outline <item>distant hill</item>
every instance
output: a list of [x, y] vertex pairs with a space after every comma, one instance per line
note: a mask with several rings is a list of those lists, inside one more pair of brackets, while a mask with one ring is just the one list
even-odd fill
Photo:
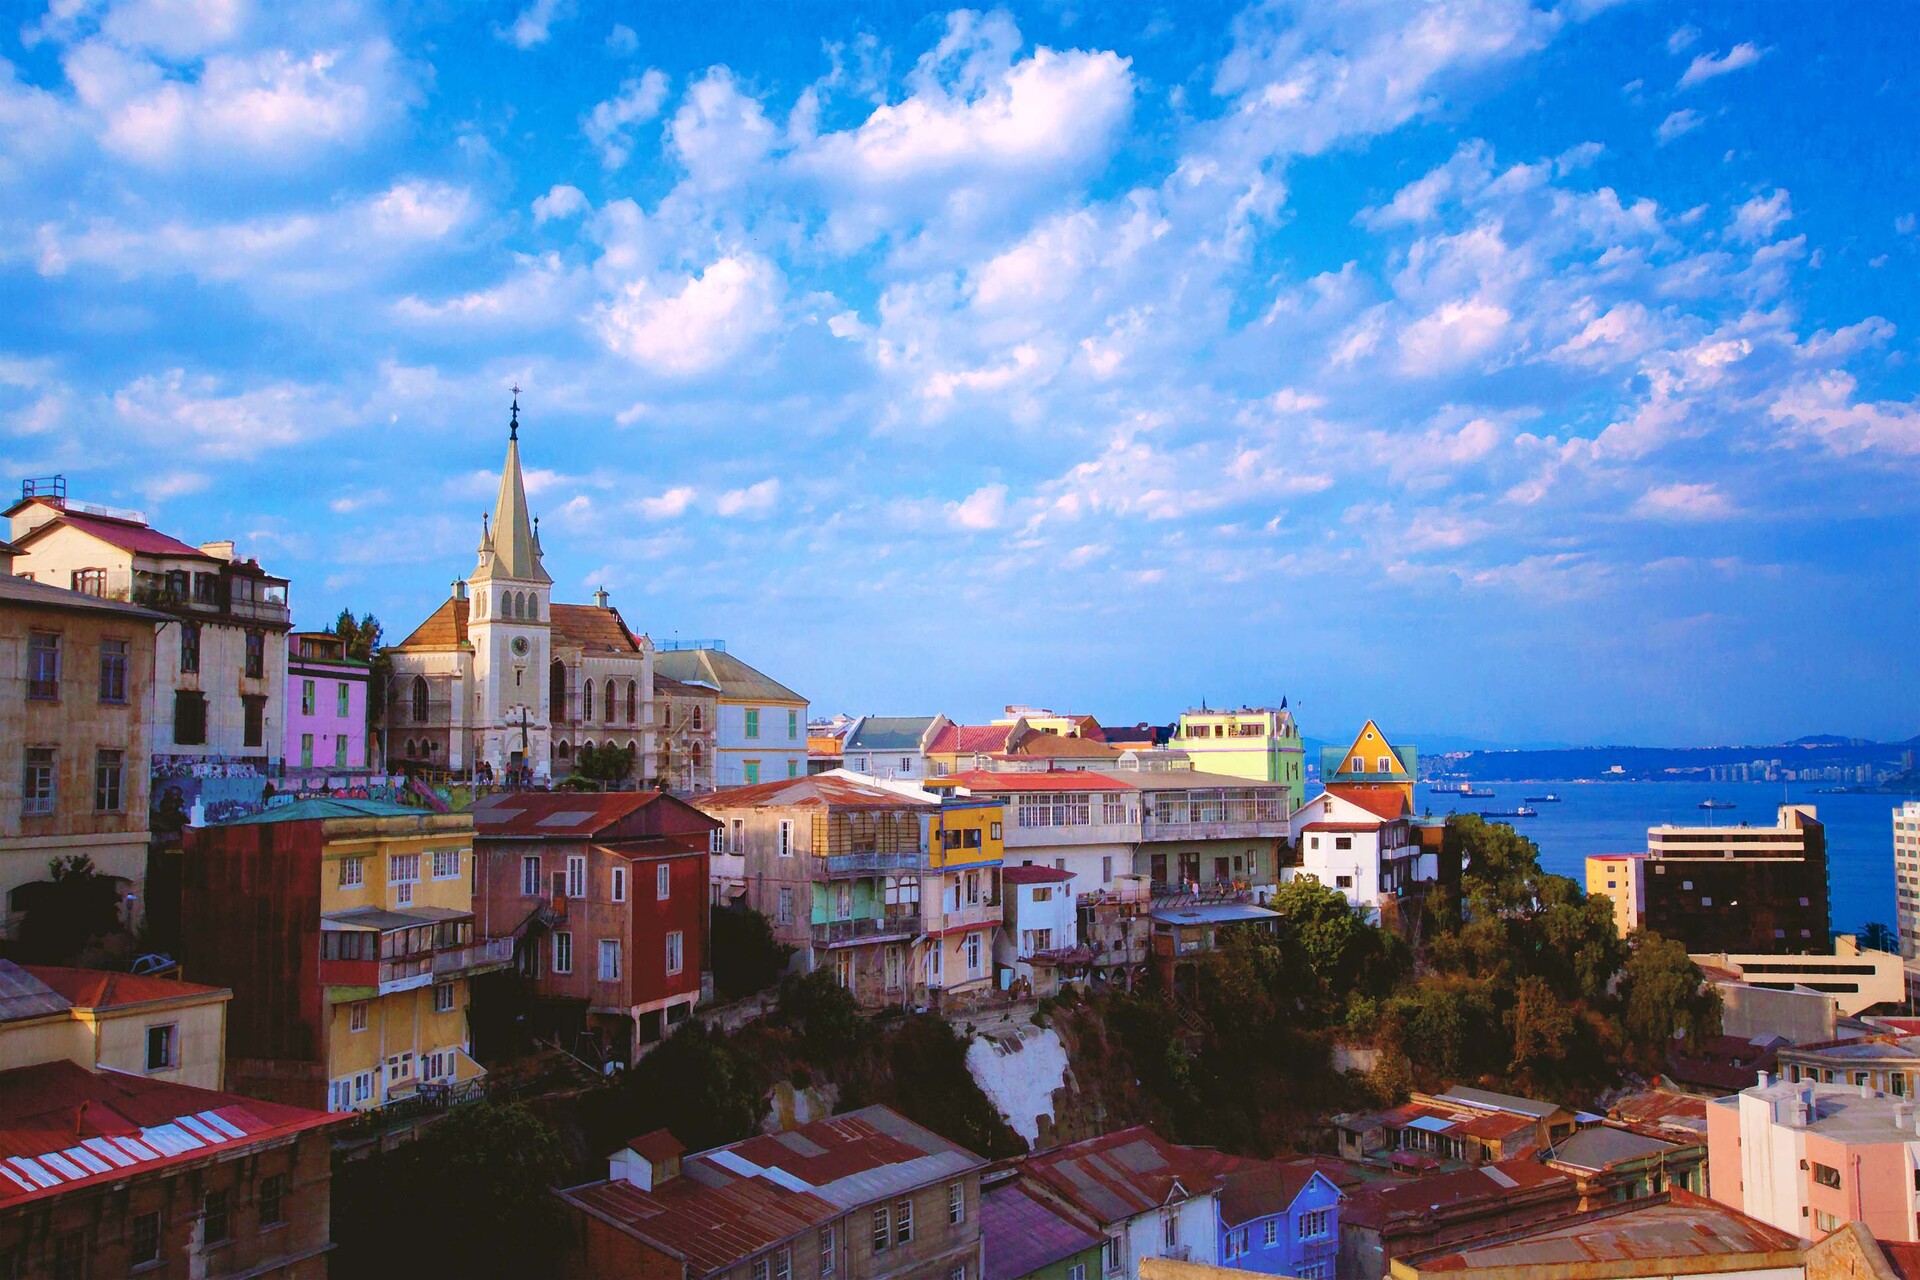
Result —
[[1675, 748], [1625, 745], [1546, 749], [1474, 750], [1443, 762], [1422, 743], [1423, 764], [1450, 777], [1472, 780], [1543, 780], [1570, 781], [1607, 778], [1645, 780], [1707, 780], [1711, 768], [1749, 764], [1801, 771], [1831, 767], [1853, 768], [1864, 765], [1883, 771], [1898, 771], [1903, 766], [1903, 753], [1915, 749], [1916, 741], [1889, 743], [1823, 736], [1811, 736], [1776, 745]]

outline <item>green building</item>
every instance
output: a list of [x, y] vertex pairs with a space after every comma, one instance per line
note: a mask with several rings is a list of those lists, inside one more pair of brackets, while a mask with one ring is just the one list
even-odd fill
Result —
[[1167, 746], [1188, 753], [1194, 770], [1286, 785], [1290, 811], [1304, 804], [1304, 748], [1297, 726], [1284, 701], [1279, 708], [1199, 709], [1183, 713]]

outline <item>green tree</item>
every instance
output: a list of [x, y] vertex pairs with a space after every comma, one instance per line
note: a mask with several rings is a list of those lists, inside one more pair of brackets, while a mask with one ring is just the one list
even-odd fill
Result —
[[1897, 936], [1892, 928], [1883, 921], [1870, 921], [1861, 925], [1858, 931], [1858, 941], [1860, 946], [1865, 949], [1887, 952], [1897, 952], [1899, 948]]
[[635, 752], [611, 742], [603, 744], [583, 746], [576, 756], [573, 771], [573, 777], [600, 782], [620, 782], [631, 776], [634, 766]]
[[1340, 892], [1308, 879], [1298, 879], [1281, 885], [1269, 903], [1296, 931], [1312, 970], [1335, 1004], [1343, 1005], [1355, 994], [1378, 997], [1389, 993], [1411, 966], [1411, 955], [1399, 936], [1367, 923]]
[[1656, 1071], [1664, 1068], [1666, 1052], [1678, 1035], [1696, 1044], [1701, 1037], [1719, 1034], [1721, 1023], [1721, 999], [1679, 942], [1641, 929], [1631, 936], [1631, 949], [1622, 973], [1621, 992], [1624, 1008], [1622, 1020], [1629, 1057], [1644, 1070]]
[[23, 914], [19, 927], [19, 955], [29, 963], [56, 964], [71, 963], [86, 947], [120, 930], [119, 895], [114, 878], [98, 873], [89, 856], [77, 855], [50, 860], [48, 881], [24, 887], [19, 891]]
[[778, 1020], [796, 1033], [808, 1062], [830, 1065], [847, 1063], [871, 1043], [871, 1027], [862, 1015], [853, 994], [841, 986], [829, 970], [822, 968], [805, 975], [788, 975], [781, 983], [777, 1011]]
[[758, 1132], [772, 1078], [765, 1056], [742, 1047], [737, 1038], [712, 1029], [701, 1019], [688, 1021], [620, 1077], [614, 1086], [591, 1095], [583, 1103], [583, 1120], [594, 1146], [609, 1151], [636, 1135], [667, 1127], [688, 1150], [698, 1151], [736, 1141]]
[[[556, 1256], [567, 1246], [565, 1210], [549, 1192], [564, 1180], [569, 1168], [558, 1135], [526, 1106], [481, 1103], [452, 1110], [411, 1144], [344, 1166], [334, 1185], [333, 1228], [340, 1249], [334, 1265], [348, 1275], [400, 1277], [442, 1272], [493, 1280], [554, 1273]], [[455, 1231], [421, 1232], [422, 1221], [457, 1224]]]
[[762, 914], [746, 906], [714, 906], [710, 913], [710, 958], [716, 989], [728, 999], [742, 999], [771, 987], [785, 969], [795, 949], [775, 940], [769, 920]]

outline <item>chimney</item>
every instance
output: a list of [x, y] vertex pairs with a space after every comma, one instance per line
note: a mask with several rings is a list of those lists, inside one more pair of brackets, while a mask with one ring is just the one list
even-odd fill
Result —
[[680, 1174], [684, 1146], [664, 1127], [633, 1139], [624, 1147], [609, 1157], [609, 1181], [627, 1181], [642, 1191], [651, 1191]]
[[593, 592], [592, 599], [595, 607], [605, 609], [609, 607], [609, 593], [602, 587]]
[[468, 598], [468, 588], [465, 580], [455, 579], [451, 585], [451, 598], [457, 602], [465, 602]]
[[1859, 1096], [1864, 1099], [1871, 1098], [1875, 1096], [1875, 1091], [1868, 1080], [1863, 1080], [1858, 1084]]
[[199, 549], [202, 553], [223, 561], [232, 562], [235, 558], [235, 544], [231, 539], [200, 544]]
[[1770, 1087], [1773, 1082], [1771, 1073], [1765, 1070], [1759, 1070], [1757, 1073], [1757, 1084], [1759, 1088], [1764, 1089]]
[[1910, 1132], [1914, 1130], [1915, 1108], [1911, 1102], [1901, 1102], [1894, 1105], [1894, 1122], [1896, 1128]]

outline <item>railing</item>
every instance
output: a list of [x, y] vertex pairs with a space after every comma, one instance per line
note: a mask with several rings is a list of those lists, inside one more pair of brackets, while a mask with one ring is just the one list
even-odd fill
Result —
[[505, 966], [513, 960], [513, 940], [509, 938], [496, 939], [484, 939], [467, 946], [436, 952], [432, 955], [431, 974], [438, 975], [457, 973], [472, 973]]
[[939, 927], [945, 929], [964, 928], [969, 926], [1000, 922], [1002, 918], [1001, 905], [984, 901], [943, 911]]
[[904, 852], [880, 852], [870, 851], [828, 855], [825, 859], [829, 876], [869, 874], [902, 871], [923, 871], [927, 869], [927, 853], [924, 849]]
[[744, 855], [729, 853], [715, 853], [709, 855], [709, 868], [710, 878], [729, 879], [745, 878], [746, 870], [746, 860]]
[[873, 941], [891, 938], [910, 938], [919, 931], [919, 916], [901, 916], [887, 918], [869, 917], [812, 924], [811, 929], [812, 941], [817, 946], [833, 946], [864, 941]]
[[1143, 824], [1142, 838], [1149, 841], [1159, 839], [1249, 839], [1286, 837], [1290, 825], [1284, 816], [1263, 819], [1210, 821], [1200, 820], [1179, 820], [1165, 821], [1149, 816]]
[[378, 992], [383, 995], [420, 988], [431, 985], [434, 975], [434, 957], [430, 954], [380, 962]]

